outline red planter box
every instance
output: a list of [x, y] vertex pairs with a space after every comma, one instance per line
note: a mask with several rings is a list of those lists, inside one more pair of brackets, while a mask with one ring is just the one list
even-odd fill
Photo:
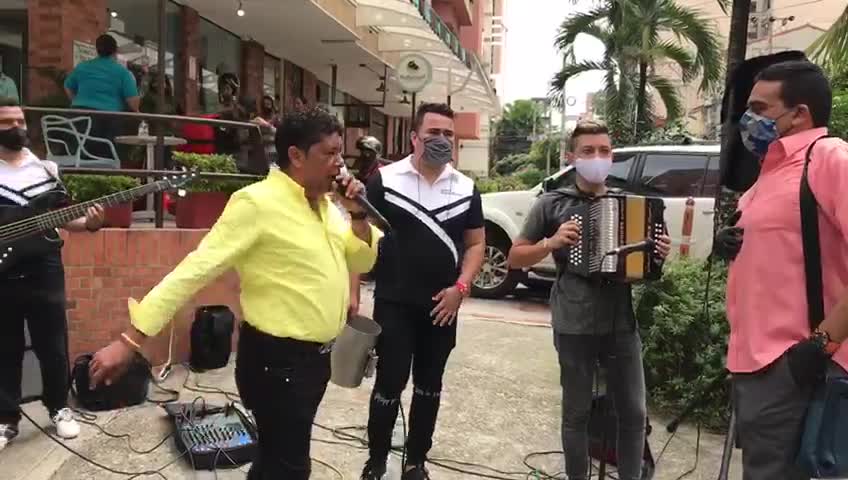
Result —
[[129, 228], [132, 223], [133, 206], [131, 202], [119, 205], [104, 208], [105, 218], [105, 226], [112, 228]]
[[178, 199], [176, 209], [176, 224], [177, 228], [195, 229], [202, 229], [211, 228], [220, 216], [224, 209], [229, 199], [229, 194], [220, 192], [188, 192], [186, 196]]

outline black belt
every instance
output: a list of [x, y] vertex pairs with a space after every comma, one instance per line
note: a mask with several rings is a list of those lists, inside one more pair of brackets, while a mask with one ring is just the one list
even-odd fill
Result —
[[262, 331], [245, 321], [241, 323], [240, 331], [240, 335], [246, 334], [263, 347], [273, 348], [276, 347], [281, 347], [308, 354], [313, 353], [317, 353], [323, 355], [331, 352], [336, 339], [325, 343], [315, 342], [275, 336]]

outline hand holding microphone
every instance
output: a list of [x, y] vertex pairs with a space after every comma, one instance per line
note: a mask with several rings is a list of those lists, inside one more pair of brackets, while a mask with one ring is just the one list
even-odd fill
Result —
[[354, 216], [365, 213], [372, 218], [378, 228], [385, 232], [391, 231], [391, 226], [385, 218], [367, 199], [364, 184], [351, 175], [345, 166], [341, 166], [340, 175], [336, 178], [337, 192], [340, 201], [344, 207]]

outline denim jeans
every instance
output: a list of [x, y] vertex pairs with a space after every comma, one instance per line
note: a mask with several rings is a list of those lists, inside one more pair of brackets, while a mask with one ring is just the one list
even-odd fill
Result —
[[585, 480], [589, 479], [588, 428], [593, 396], [593, 382], [599, 363], [607, 367], [608, 377], [605, 382], [615, 405], [617, 421], [617, 454], [618, 478], [622, 480], [640, 480], [642, 475], [642, 463], [646, 432], [646, 390], [641, 351], [642, 345], [638, 330], [602, 335], [582, 335], [554, 334], [554, 342], [559, 356], [561, 385], [563, 389], [562, 437], [566, 471], [569, 480]]

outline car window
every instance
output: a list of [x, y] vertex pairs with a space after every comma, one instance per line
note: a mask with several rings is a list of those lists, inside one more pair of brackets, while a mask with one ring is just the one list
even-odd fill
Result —
[[[609, 186], [626, 189], [629, 175], [637, 154], [629, 151], [629, 153], [613, 153], [613, 164], [610, 171], [607, 183]], [[550, 181], [548, 190], [555, 190], [566, 186], [575, 184], [576, 169], [570, 169], [570, 170], [554, 180]]]
[[686, 197], [699, 195], [708, 157], [704, 155], [692, 154], [647, 154], [639, 183], [640, 189], [647, 194], [668, 197]]
[[720, 179], [720, 158], [717, 156], [711, 156], [704, 177], [703, 186], [701, 196], [711, 198], [715, 197], [716, 192], [719, 187]]

